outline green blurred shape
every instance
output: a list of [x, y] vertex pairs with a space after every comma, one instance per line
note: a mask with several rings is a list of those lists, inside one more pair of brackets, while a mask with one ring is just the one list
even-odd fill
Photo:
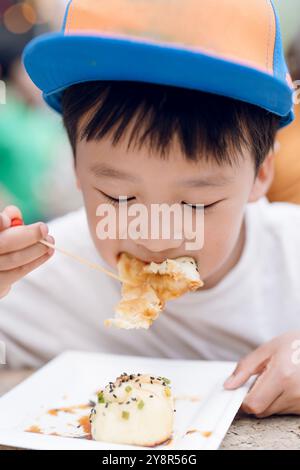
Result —
[[[12, 93], [12, 89], [7, 91], [7, 103], [0, 106], [0, 200], [2, 195], [1, 205], [3, 205], [3, 194], [5, 203], [18, 205], [22, 211], [25, 223], [30, 223], [43, 218], [45, 214], [40, 202], [41, 191], [43, 191], [42, 182], [51, 162], [49, 152], [57, 137], [58, 129], [57, 120], [52, 118], [49, 113], [41, 108], [28, 107]], [[6, 191], [8, 195], [9, 201], [5, 200]]]

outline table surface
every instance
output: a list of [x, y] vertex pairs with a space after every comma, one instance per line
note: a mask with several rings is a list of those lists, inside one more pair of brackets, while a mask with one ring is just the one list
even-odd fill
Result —
[[[238, 414], [231, 426], [221, 445], [221, 450], [234, 449], [244, 450], [255, 449], [300, 449], [300, 417], [296, 416], [276, 416], [262, 419], [258, 419], [244, 415]], [[34, 371], [30, 370], [10, 371], [0, 369], [0, 396], [4, 394], [33, 373]], [[0, 445], [0, 450], [13, 450], [12, 446], [9, 448]]]

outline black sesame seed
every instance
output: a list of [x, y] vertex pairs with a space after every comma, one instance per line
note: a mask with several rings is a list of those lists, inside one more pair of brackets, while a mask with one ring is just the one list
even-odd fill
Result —
[[118, 398], [117, 397], [114, 393], [113, 396], [114, 398]]

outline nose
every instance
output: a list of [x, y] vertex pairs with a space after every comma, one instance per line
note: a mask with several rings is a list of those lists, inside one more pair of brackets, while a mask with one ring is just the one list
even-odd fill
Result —
[[140, 230], [140, 235], [133, 239], [135, 244], [140, 247], [140, 251], [146, 252], [146, 256], [151, 255], [156, 259], [165, 258], [167, 254], [176, 253], [181, 248], [185, 242], [185, 238], [183, 228], [182, 215], [181, 210], [179, 214], [171, 212], [168, 205], [164, 212], [165, 207], [161, 207], [159, 214], [154, 215], [152, 203], [145, 206], [147, 210], [142, 216], [139, 220], [141, 220], [141, 224], [145, 223], [142, 230]]
[[182, 239], [139, 239], [135, 240], [136, 245], [143, 248], [146, 252], [149, 252], [149, 256], [151, 257], [151, 253], [161, 254], [161, 253], [170, 251], [177, 250], [183, 246], [184, 240]]

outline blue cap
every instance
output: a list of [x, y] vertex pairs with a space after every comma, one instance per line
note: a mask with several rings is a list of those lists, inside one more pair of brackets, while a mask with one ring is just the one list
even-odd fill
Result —
[[271, 0], [253, 0], [249, 2], [238, 0], [138, 0], [71, 0], [67, 7], [61, 31], [40, 36], [29, 43], [24, 50], [23, 59], [26, 70], [33, 81], [41, 91], [47, 104], [60, 113], [62, 93], [68, 86], [89, 81], [104, 80], [129, 80], [188, 88], [225, 96], [256, 105], [281, 117], [280, 128], [293, 121], [293, 84], [285, 61], [278, 16]]

